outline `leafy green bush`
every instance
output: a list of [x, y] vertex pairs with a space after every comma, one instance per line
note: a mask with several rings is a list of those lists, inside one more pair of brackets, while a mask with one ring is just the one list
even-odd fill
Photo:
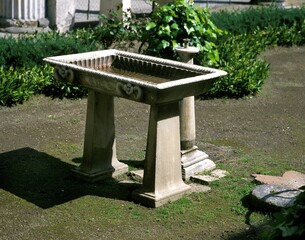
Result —
[[66, 82], [62, 82], [57, 80], [52, 77], [51, 77], [50, 81], [45, 85], [41, 92], [47, 96], [51, 96], [50, 97], [63, 99], [64, 98], [70, 98], [75, 99], [84, 97], [88, 95], [88, 93], [87, 89], [81, 86], [79, 86]]
[[258, 29], [262, 30], [267, 29], [276, 29], [280, 27], [285, 26], [288, 28], [292, 27], [296, 24], [297, 25], [302, 25], [305, 19], [305, 7], [301, 8], [297, 8], [285, 9], [273, 5], [269, 7], [264, 7], [252, 8], [240, 11], [225, 11], [215, 12], [211, 15], [211, 19], [217, 27], [227, 31], [234, 35], [249, 33], [256, 31]]
[[217, 63], [219, 60], [218, 52], [215, 43], [218, 36], [221, 35], [222, 31], [216, 27], [210, 19], [210, 14], [207, 8], [202, 9], [191, 5], [182, 0], [175, 0], [174, 2], [162, 6], [153, 13], [149, 22], [146, 27], [146, 31], [144, 31], [142, 41], [147, 44], [147, 48], [144, 51], [145, 54], [157, 56], [170, 59], [178, 59], [174, 48], [178, 46], [183, 46], [184, 39], [189, 39], [190, 46], [197, 46], [200, 50], [198, 57], [200, 60], [200, 64], [208, 64]]
[[139, 39], [143, 34], [145, 27], [147, 18], [141, 18], [139, 19], [133, 14], [130, 11], [124, 14], [123, 17], [124, 21], [122, 21], [122, 17], [119, 15], [118, 11], [112, 11], [109, 16], [104, 15], [100, 15], [100, 23], [94, 30], [93, 38], [102, 45], [103, 49], [107, 49], [111, 47], [120, 48], [126, 49], [134, 46], [134, 41]]
[[61, 55], [88, 51], [96, 49], [95, 41], [88, 42], [90, 41], [83, 38], [78, 37], [77, 32], [71, 34], [63, 35], [56, 32], [51, 32], [49, 33], [39, 33], [32, 35], [25, 35], [18, 38], [0, 38], [0, 52], [1, 50], [0, 64], [3, 66], [8, 67], [12, 66], [17, 67], [31, 67], [43, 64], [42, 58], [50, 56]]
[[220, 79], [216, 82], [211, 90], [202, 97], [241, 97], [247, 95], [254, 95], [261, 89], [264, 81], [268, 75], [268, 64], [264, 61], [256, 58], [268, 46], [284, 46], [301, 45], [305, 43], [305, 8], [299, 9], [281, 9], [274, 6], [261, 8], [251, 9], [241, 11], [231, 12], [225, 11], [214, 13], [211, 18], [217, 26], [227, 31], [227, 34], [219, 38], [217, 42], [220, 59], [220, 64], [213, 67], [218, 67], [228, 72], [228, 76]]
[[32, 68], [24, 68], [26, 67], [16, 68], [12, 67], [8, 68], [0, 67], [0, 105], [7, 106], [11, 106], [17, 103], [21, 103], [27, 100], [32, 96], [38, 93], [42, 92], [46, 85], [47, 85], [51, 82], [52, 70], [49, 66], [39, 67], [36, 66]]
[[222, 38], [218, 45], [220, 60], [218, 67], [228, 72], [228, 75], [217, 80], [214, 84], [211, 90], [202, 96], [203, 98], [220, 97], [242, 97], [246, 95], [254, 95], [261, 89], [264, 81], [267, 78], [269, 70], [269, 66], [265, 61], [257, 59], [257, 55], [266, 47], [260, 42], [259, 35], [253, 34], [242, 34], [244, 35], [233, 36], [229, 36]]
[[0, 105], [5, 105], [10, 106], [16, 103], [21, 103], [37, 93], [43, 93], [55, 97], [69, 97], [76, 98], [86, 96], [86, 91], [79, 87], [75, 87], [68, 84], [58, 82], [53, 79], [52, 68], [44, 64], [42, 59], [49, 56], [61, 55], [96, 50], [96, 43], [89, 30], [83, 30], [81, 29], [65, 35], [60, 34], [56, 32], [46, 33], [39, 33], [32, 35], [25, 35], [18, 38], [0, 38], [0, 63], [1, 67], [0, 72]]

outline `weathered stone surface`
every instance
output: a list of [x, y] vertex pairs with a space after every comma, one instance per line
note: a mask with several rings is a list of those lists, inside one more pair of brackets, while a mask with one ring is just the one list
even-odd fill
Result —
[[130, 177], [134, 180], [141, 183], [143, 182], [144, 170], [136, 170], [134, 171], [130, 171]]
[[211, 171], [211, 176], [218, 178], [222, 178], [228, 175], [228, 172], [224, 170], [218, 169], [214, 169], [216, 170]]
[[219, 180], [220, 179], [212, 176], [206, 175], [194, 175], [196, 176], [191, 176], [190, 180], [191, 179], [194, 182], [206, 185], [209, 185], [211, 182]]
[[288, 187], [297, 189], [301, 187], [301, 186], [305, 186], [305, 174], [295, 171], [288, 171], [284, 173], [282, 177], [277, 176], [273, 176], [256, 174], [252, 174], [253, 177], [255, 177], [255, 180], [264, 184], [268, 184], [273, 185]]
[[20, 34], [29, 33], [29, 34], [37, 32], [46, 32], [51, 31], [51, 29], [47, 27], [43, 28], [37, 27], [8, 27], [2, 30], [5, 31], [3, 32], [14, 34]]
[[294, 203], [295, 199], [300, 193], [300, 191], [292, 188], [273, 185], [269, 185], [265, 184], [263, 185], [259, 185], [254, 188], [252, 192], [250, 200], [251, 200], [251, 203], [256, 209], [264, 211], [277, 211], [283, 208], [285, 208], [289, 207]]
[[52, 1], [47, 1], [47, 12], [46, 16], [50, 21], [50, 27], [54, 28], [54, 27], [60, 32], [66, 32], [72, 29], [74, 23], [76, 7], [76, 0], [72, 0], [68, 1], [64, 0], [54, 0]]
[[[198, 151], [199, 150], [195, 151], [195, 152], [199, 153], [196, 160], [198, 160], [196, 163], [195, 161], [190, 164], [187, 163], [190, 163], [192, 159], [191, 158], [187, 159], [190, 161], [187, 162], [183, 161], [182, 164], [182, 172], [183, 178], [184, 180], [188, 179], [192, 176], [199, 173], [207, 171], [211, 171], [211, 170], [215, 169], [216, 165], [212, 160], [208, 159], [204, 159], [205, 155], [204, 152]], [[188, 155], [184, 155], [182, 156], [182, 160], [183, 160], [188, 157], [186, 156]], [[184, 165], [188, 164], [187, 166]], [[199, 154], [202, 153], [204, 154]], [[200, 158], [201, 156], [201, 160]]]
[[49, 26], [50, 22], [49, 20], [45, 18], [42, 18], [38, 20], [38, 23], [39, 27], [43, 27], [44, 28]]

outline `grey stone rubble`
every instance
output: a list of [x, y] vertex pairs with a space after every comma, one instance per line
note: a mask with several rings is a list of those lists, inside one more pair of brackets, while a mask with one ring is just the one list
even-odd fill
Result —
[[282, 175], [284, 176], [273, 176], [257, 174], [252, 174], [252, 175], [255, 179], [255, 181], [265, 184], [281, 186], [288, 187], [296, 189], [298, 189], [303, 186], [305, 186], [305, 174], [295, 171], [287, 171]]
[[137, 182], [141, 183], [143, 182], [144, 170], [133, 170], [135, 171], [130, 171], [129, 175], [131, 179]]
[[295, 199], [301, 192], [299, 188], [305, 185], [305, 174], [295, 171], [287, 171], [281, 176], [273, 176], [257, 174], [252, 174], [254, 180], [262, 184], [255, 187], [252, 192], [250, 197], [252, 206], [259, 210], [268, 211], [277, 211], [283, 208], [286, 208], [291, 206], [295, 200]]
[[251, 195], [250, 200], [251, 204], [258, 210], [270, 212], [271, 211], [277, 211], [282, 209], [283, 208], [287, 208], [291, 206], [294, 202], [296, 198], [301, 192], [301, 191], [292, 188], [280, 186], [263, 184], [264, 185], [259, 185], [254, 188]]

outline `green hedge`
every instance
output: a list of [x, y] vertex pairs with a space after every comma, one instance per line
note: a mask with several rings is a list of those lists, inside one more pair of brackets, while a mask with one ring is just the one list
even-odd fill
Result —
[[20, 103], [27, 100], [34, 95], [38, 93], [41, 93], [46, 86], [49, 85], [52, 80], [52, 71], [51, 67], [47, 66], [34, 66], [33, 68], [19, 67], [12, 67], [8, 68], [0, 67], [0, 105], [8, 106], [12, 106], [13, 104]]
[[0, 100], [0, 105], [8, 106], [28, 100], [33, 95], [41, 93], [54, 97], [71, 97], [73, 98], [85, 96], [88, 92], [80, 87], [57, 82], [53, 77], [53, 71], [50, 66], [46, 66], [42, 59], [46, 57], [60, 55], [91, 51], [99, 48], [95, 40], [91, 38], [92, 30], [78, 30], [69, 34], [60, 34], [56, 32], [44, 33], [39, 33], [32, 35], [25, 35], [18, 38], [0, 38]]
[[42, 59], [45, 57], [52, 56], [68, 54], [73, 53], [84, 52], [96, 49], [96, 43], [91, 38], [91, 41], [83, 37], [80, 37], [80, 31], [77, 31], [71, 34], [63, 35], [56, 32], [44, 33], [39, 33], [32, 35], [25, 35], [18, 38], [0, 38], [0, 65], [4, 67], [33, 67], [37, 65], [42, 65], [43, 63]]
[[247, 34], [242, 34], [244, 35], [232, 36], [224, 38], [219, 43], [218, 47], [220, 59], [219, 65], [217, 67], [227, 71], [228, 75], [217, 80], [210, 91], [203, 95], [202, 98], [227, 97], [232, 97], [236, 98], [248, 95], [254, 95], [261, 90], [263, 84], [268, 75], [269, 69], [269, 65], [263, 60], [257, 59], [257, 56], [264, 48], [260, 41], [259, 37]]
[[246, 10], [238, 11], [225, 11], [215, 12], [211, 15], [211, 19], [214, 23], [218, 27], [229, 32], [234, 35], [236, 35], [248, 33], [252, 33], [258, 29], [262, 30], [267, 29], [276, 29], [280, 27], [286, 26], [288, 28], [292, 27], [295, 25], [299, 26], [303, 24], [305, 20], [305, 7], [301, 8], [294, 8], [286, 9], [275, 6], [271, 6], [269, 7], [263, 7], [251, 8]]
[[228, 76], [222, 78], [217, 81], [212, 89], [202, 97], [206, 98], [217, 97], [242, 97], [246, 95], [254, 95], [261, 90], [264, 80], [267, 79], [269, 66], [264, 60], [257, 59], [257, 56], [268, 47], [273, 46], [284, 46], [301, 45], [305, 44], [305, 8], [287, 9], [283, 9], [273, 6], [231, 12], [225, 11], [213, 13], [211, 17], [216, 26], [228, 32], [217, 40], [220, 61], [219, 65], [213, 67], [218, 67], [228, 72]]

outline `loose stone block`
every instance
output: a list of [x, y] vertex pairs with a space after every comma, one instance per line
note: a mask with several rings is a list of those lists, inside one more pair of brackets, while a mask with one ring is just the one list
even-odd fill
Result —
[[212, 176], [206, 175], [197, 175], [195, 176], [191, 176], [191, 178], [190, 178], [192, 181], [206, 185], [209, 185], [211, 182], [219, 180], [220, 179]]
[[228, 172], [224, 170], [218, 169], [216, 169], [211, 172], [211, 176], [218, 178], [222, 178], [228, 175]]
[[143, 182], [144, 170], [136, 170], [134, 171], [130, 171], [130, 176], [133, 180], [141, 183]]
[[263, 184], [265, 185], [259, 185], [254, 188], [251, 194], [251, 198], [250, 199], [251, 203], [256, 209], [269, 212], [272, 211], [278, 211], [282, 209], [282, 208], [286, 208], [290, 207], [294, 203], [295, 199], [300, 193], [300, 191], [292, 188], [273, 185], [269, 185]]
[[[201, 172], [210, 171], [216, 168], [216, 164], [212, 161], [209, 159], [203, 159], [205, 160], [201, 159], [204, 158], [206, 154], [205, 154], [202, 152], [197, 150], [190, 154], [196, 153], [195, 154], [197, 155], [194, 157], [187, 157], [190, 155], [186, 155], [188, 154], [182, 156], [182, 174], [184, 180], [188, 179], [192, 176]], [[183, 158], [188, 158], [186, 163], [183, 160], [185, 159]], [[195, 161], [191, 161], [189, 160], [194, 159]], [[196, 156], [198, 160], [196, 163], [196, 158]]]
[[259, 182], [264, 184], [275, 185], [286, 187], [294, 188], [297, 189], [303, 186], [305, 186], [305, 174], [295, 171], [287, 171], [282, 175], [284, 176], [273, 176], [257, 174], [252, 174], [252, 176], [256, 178], [254, 179]]

